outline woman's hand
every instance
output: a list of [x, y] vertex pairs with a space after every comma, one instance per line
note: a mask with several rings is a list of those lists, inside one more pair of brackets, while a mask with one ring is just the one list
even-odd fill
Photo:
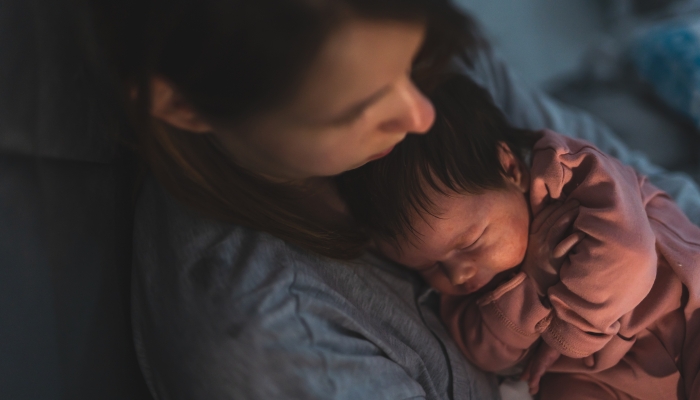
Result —
[[557, 201], [544, 208], [534, 219], [531, 225], [527, 251], [521, 270], [527, 274], [533, 281], [540, 296], [545, 296], [547, 289], [558, 281], [559, 270], [568, 252], [583, 238], [584, 234], [580, 232], [575, 232], [565, 237], [577, 215], [579, 210], [579, 201], [571, 201], [564, 203]]
[[528, 382], [529, 392], [532, 395], [536, 394], [539, 390], [539, 384], [542, 377], [548, 368], [560, 357], [561, 353], [551, 347], [545, 342], [542, 340], [534, 355], [531, 359], [520, 378], [522, 380]]

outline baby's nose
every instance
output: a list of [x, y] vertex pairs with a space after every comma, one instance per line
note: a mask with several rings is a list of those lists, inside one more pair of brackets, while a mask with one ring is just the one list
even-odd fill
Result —
[[473, 277], [476, 273], [476, 269], [473, 267], [463, 267], [459, 268], [456, 268], [453, 272], [450, 277], [451, 283], [456, 286], [462, 284], [466, 282]]

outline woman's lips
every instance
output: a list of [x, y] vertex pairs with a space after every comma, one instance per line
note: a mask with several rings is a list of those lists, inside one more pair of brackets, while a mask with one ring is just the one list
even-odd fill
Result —
[[382, 152], [377, 154], [370, 157], [370, 161], [373, 161], [384, 157], [388, 155], [393, 150], [395, 146], [393, 146], [388, 149]]

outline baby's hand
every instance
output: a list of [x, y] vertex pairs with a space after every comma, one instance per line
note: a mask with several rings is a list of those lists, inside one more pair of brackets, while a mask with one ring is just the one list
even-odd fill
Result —
[[558, 281], [558, 273], [566, 255], [584, 236], [582, 232], [575, 232], [564, 238], [564, 236], [578, 214], [579, 204], [576, 200], [564, 203], [557, 201], [544, 208], [534, 219], [531, 226], [526, 256], [521, 268], [534, 282], [540, 296], [545, 296], [547, 289]]
[[520, 379], [528, 382], [529, 391], [532, 396], [539, 391], [539, 384], [542, 377], [548, 368], [552, 366], [555, 361], [560, 357], [561, 353], [549, 346], [546, 342], [542, 341], [536, 351], [525, 370], [521, 376]]

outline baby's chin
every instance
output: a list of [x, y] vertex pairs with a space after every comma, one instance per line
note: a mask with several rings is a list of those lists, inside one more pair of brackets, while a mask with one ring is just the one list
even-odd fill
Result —
[[489, 283], [487, 282], [469, 282], [459, 285], [452, 285], [448, 288], [444, 288], [441, 291], [442, 294], [457, 296], [465, 296], [473, 294], [480, 291]]
[[457, 296], [464, 296], [476, 294], [482, 294], [494, 290], [495, 288], [506, 280], [511, 278], [518, 267], [515, 267], [497, 274], [489, 280], [484, 281], [484, 280], [466, 282], [460, 285], [451, 285], [447, 288], [441, 288], [440, 293]]

